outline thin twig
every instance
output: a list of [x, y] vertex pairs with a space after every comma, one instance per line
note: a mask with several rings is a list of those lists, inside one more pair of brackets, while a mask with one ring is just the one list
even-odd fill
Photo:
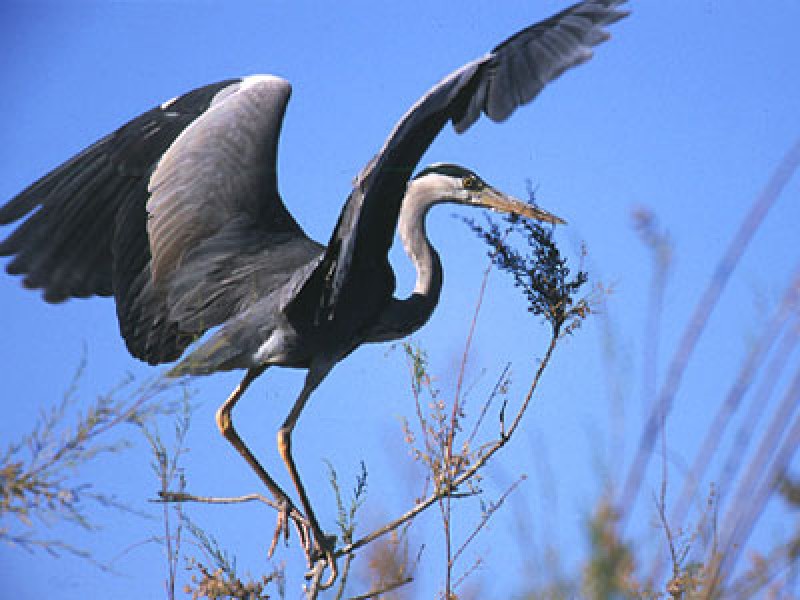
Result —
[[469, 536], [465, 540], [461, 546], [453, 556], [451, 564], [453, 566], [467, 547], [484, 527], [497, 510], [501, 507], [507, 498], [519, 485], [523, 481], [527, 479], [527, 475], [522, 475], [515, 481], [511, 485], [499, 498], [496, 502], [492, 504], [484, 514], [478, 524]]
[[671, 560], [672, 568], [672, 578], [674, 579], [679, 575], [681, 563], [677, 554], [675, 547], [674, 537], [666, 513], [666, 504], [664, 492], [664, 486], [662, 486], [662, 491], [660, 497], [654, 498], [661, 527], [665, 533]]
[[[505, 433], [502, 439], [508, 440], [517, 428], [529, 404], [533, 397], [533, 394], [538, 383], [545, 368], [549, 362], [554, 351], [559, 338], [556, 331], [551, 339], [544, 357], [540, 362], [532, 384], [527, 393], [523, 404], [517, 413], [511, 425]], [[496, 452], [496, 449], [491, 452]]]
[[472, 317], [461, 361], [455, 392], [448, 441], [448, 448], [452, 449], [457, 423], [458, 412], [460, 407], [461, 392], [466, 371], [466, 367], [471, 346], [478, 320], [478, 318], [493, 265], [493, 261], [491, 259], [484, 272], [479, 290], [475, 308]]
[[[462, 410], [461, 403], [461, 396], [468, 358], [478, 319], [493, 264], [493, 258], [491, 258], [484, 272], [481, 283], [476, 304], [468, 332], [460, 366], [454, 397], [450, 422], [445, 449], [444, 462], [448, 491], [453, 488], [450, 484], [450, 479], [454, 473], [450, 467], [453, 456], [453, 447], [460, 414]], [[446, 560], [445, 597], [448, 600], [452, 597], [451, 580], [453, 559], [451, 544], [451, 497], [449, 493], [439, 502], [444, 528]]]
[[338, 587], [335, 598], [334, 600], [340, 600], [343, 596], [348, 579], [349, 578], [350, 568], [355, 557], [355, 553], [350, 553], [345, 556], [345, 561], [340, 574]]
[[507, 362], [492, 391], [484, 404], [471, 432], [467, 439], [469, 444], [472, 444], [477, 435], [478, 431], [489, 408], [493, 401], [497, 396], [500, 390], [504, 388], [508, 380], [508, 374], [512, 364]]
[[[159, 492], [159, 498], [148, 500], [155, 503], [186, 502], [192, 502], [208, 504], [236, 504], [257, 501], [267, 505], [276, 510], [281, 510], [278, 504], [272, 500], [260, 494], [254, 493], [244, 495], [236, 497], [217, 497], [201, 496], [180, 492]], [[308, 521], [300, 514], [292, 513], [290, 517], [298, 527], [308, 527]]]
[[[546, 352], [538, 367], [531, 385], [521, 406], [508, 430], [502, 432], [498, 440], [488, 446], [485, 452], [481, 454], [474, 463], [452, 482], [452, 488], [456, 489], [471, 478], [488, 462], [491, 457], [511, 439], [519, 424], [529, 404], [538, 385], [544, 370], [549, 363], [559, 338], [554, 333]], [[394, 530], [426, 510], [446, 494], [451, 492], [435, 489], [430, 495], [411, 509], [399, 517], [357, 540], [340, 548], [334, 554], [337, 558], [360, 548], [380, 537]]]
[[[800, 269], [793, 277], [777, 311], [773, 314], [763, 332], [750, 350], [736, 378], [707, 431], [702, 444], [684, 480], [680, 494], [671, 512], [670, 518], [673, 523], [684, 523], [697, 487], [701, 482], [722, 440], [724, 431], [753, 383], [757, 372], [767, 357], [776, 341], [780, 340], [778, 347], [767, 367], [761, 385], [755, 395], [737, 433], [729, 456], [720, 472], [719, 481], [733, 481], [739, 468], [744, 463], [741, 459], [751, 438], [750, 433], [765, 413], [763, 409], [775, 386], [780, 379], [780, 375], [800, 337], [800, 330], [790, 324], [789, 331], [780, 339], [780, 329], [786, 326], [798, 304], [800, 288]], [[659, 552], [652, 564], [649, 580], [656, 581], [661, 578], [663, 566], [663, 554]], [[729, 486], [724, 486], [720, 491], [720, 503], [723, 499]]]
[[274, 501], [260, 494], [255, 493], [234, 497], [220, 497], [200, 496], [182, 492], [163, 491], [165, 492], [159, 492], [159, 498], [148, 500], [154, 503], [173, 503], [192, 502], [210, 504], [231, 504], [244, 503], [254, 501], [259, 501], [277, 510], [280, 508]]
[[465, 580], [483, 564], [482, 558], [478, 557], [474, 562], [456, 581], [453, 585], [454, 590], [458, 589]]

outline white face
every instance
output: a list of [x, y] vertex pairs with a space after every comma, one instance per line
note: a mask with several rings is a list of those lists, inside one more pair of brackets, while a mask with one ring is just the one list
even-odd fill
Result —
[[454, 175], [431, 172], [409, 182], [409, 191], [411, 195], [421, 200], [426, 204], [431, 205], [442, 202], [450, 202], [470, 205], [478, 203], [478, 193], [486, 187], [485, 183], [475, 175], [467, 172], [463, 175]]
[[452, 165], [441, 165], [427, 168], [423, 173], [409, 183], [403, 209], [412, 212], [419, 209], [426, 210], [437, 203], [448, 202], [491, 209], [498, 212], [514, 214], [549, 223], [566, 223], [561, 219], [546, 211], [501, 192], [489, 185], [474, 173], [466, 169]]

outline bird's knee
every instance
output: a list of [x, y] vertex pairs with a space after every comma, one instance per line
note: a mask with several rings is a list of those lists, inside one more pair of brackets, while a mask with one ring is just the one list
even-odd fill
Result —
[[277, 444], [279, 452], [285, 461], [291, 452], [291, 431], [286, 427], [281, 427], [277, 433]]
[[227, 437], [229, 432], [232, 430], [232, 425], [230, 412], [224, 404], [216, 411], [215, 419], [219, 430], [223, 436]]

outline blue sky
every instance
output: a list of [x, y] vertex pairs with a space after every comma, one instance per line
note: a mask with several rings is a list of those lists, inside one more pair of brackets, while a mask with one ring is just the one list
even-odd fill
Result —
[[[473, 551], [487, 561], [475, 578], [494, 591], [519, 577], [526, 561], [507, 557], [501, 547], [514, 548], [518, 514], [529, 509], [534, 549], [553, 542], [570, 562], [580, 557], [580, 529], [607, 476], [621, 480], [626, 460], [608, 453], [621, 446], [629, 458], [643, 419], [640, 375], [652, 260], [632, 229], [632, 210], [643, 205], [654, 212], [674, 243], [674, 262], [664, 310], [659, 376], [720, 256], [757, 193], [796, 136], [800, 87], [796, 32], [800, 5], [793, 0], [727, 2], [722, 0], [674, 0], [670, 2], [630, 2], [634, 15], [613, 27], [613, 37], [588, 64], [568, 73], [501, 126], [482, 121], [463, 136], [445, 130], [422, 160], [464, 163], [500, 189], [524, 197], [527, 179], [537, 187], [539, 203], [569, 221], [556, 238], [572, 257], [585, 242], [591, 279], [614, 287], [606, 311], [560, 347], [518, 440], [487, 472], [487, 499], [495, 498], [522, 472], [530, 475], [510, 509], [496, 517]], [[562, 2], [351, 2], [330, 4], [307, 2], [5, 2], [0, 9], [0, 63], [4, 91], [0, 96], [0, 200], [7, 199], [90, 143], [151, 106], [205, 83], [243, 74], [273, 73], [290, 79], [294, 87], [280, 146], [279, 181], [286, 204], [313, 239], [327, 240], [353, 176], [376, 151], [404, 110], [446, 73], [480, 55], [511, 34], [567, 5]], [[403, 353], [384, 345], [362, 348], [336, 368], [310, 402], [295, 432], [296, 457], [325, 527], [334, 526], [324, 458], [332, 461], [348, 483], [364, 459], [370, 471], [371, 501], [364, 510], [366, 523], [404, 510], [415, 493], [398, 418], [413, 414]], [[144, 380], [154, 372], [128, 355], [119, 337], [112, 301], [99, 299], [49, 306], [9, 276], [0, 276], [0, 355], [5, 387], [0, 439], [10, 442], [63, 394], [85, 347], [89, 366], [80, 391], [90, 397], [107, 390], [129, 372]], [[670, 448], [676, 473], [690, 459], [765, 315], [777, 302], [797, 261], [798, 181], [793, 181], [768, 217], [731, 281], [688, 370], [670, 422]], [[452, 215], [479, 216], [445, 206], [431, 213], [428, 230], [443, 259], [446, 276], [441, 304], [429, 325], [417, 335], [446, 390], [461, 352], [486, 261], [483, 245]], [[114, 563], [121, 576], [103, 575], [77, 559], [56, 560], [0, 549], [0, 567], [18, 597], [159, 597], [164, 568], [157, 546], [139, 545]], [[547, 328], [526, 315], [523, 300], [498, 273], [492, 276], [469, 366], [473, 377], [486, 369], [485, 384], [510, 360], [520, 394], [547, 342]], [[216, 431], [212, 413], [237, 382], [238, 373], [199, 379], [186, 467], [191, 490], [203, 494], [237, 494], [256, 490], [259, 483]], [[262, 377], [236, 409], [242, 434], [281, 481], [285, 481], [273, 436], [300, 387], [302, 373], [274, 370]], [[197, 509], [196, 519], [239, 554], [242, 566], [259, 571], [273, 516], [257, 509]], [[152, 497], [157, 487], [144, 446], [95, 466], [105, 489], [135, 504]], [[160, 532], [157, 524], [107, 513], [103, 531], [88, 536], [59, 527], [48, 531], [92, 548], [103, 561]], [[644, 493], [631, 534], [638, 540], [659, 539], [649, 520], [653, 505]], [[439, 541], [425, 538], [437, 522], [434, 515], [421, 522], [415, 540], [426, 541], [429, 564], [437, 565]], [[610, 385], [617, 382], [625, 399], [624, 428], [613, 427]], [[392, 251], [402, 293], [413, 285], [413, 275], [399, 247]], [[786, 517], [776, 508], [760, 542], [767, 543]], [[437, 568], [427, 566], [419, 590], [437, 590]], [[278, 558], [297, 562], [295, 543]], [[607, 363], [609, 338], [617, 355], [612, 370]], [[660, 481], [655, 467], [647, 480], [653, 490]], [[489, 581], [502, 569], [503, 583]]]

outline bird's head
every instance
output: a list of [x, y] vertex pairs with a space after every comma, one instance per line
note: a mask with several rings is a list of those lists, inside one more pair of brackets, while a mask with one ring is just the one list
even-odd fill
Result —
[[501, 192], [484, 181], [481, 177], [471, 170], [458, 165], [443, 163], [436, 163], [420, 171], [409, 183], [411, 195], [429, 206], [441, 202], [450, 202], [470, 206], [488, 208], [496, 211], [518, 215], [549, 223], [564, 224], [564, 220], [546, 211]]

